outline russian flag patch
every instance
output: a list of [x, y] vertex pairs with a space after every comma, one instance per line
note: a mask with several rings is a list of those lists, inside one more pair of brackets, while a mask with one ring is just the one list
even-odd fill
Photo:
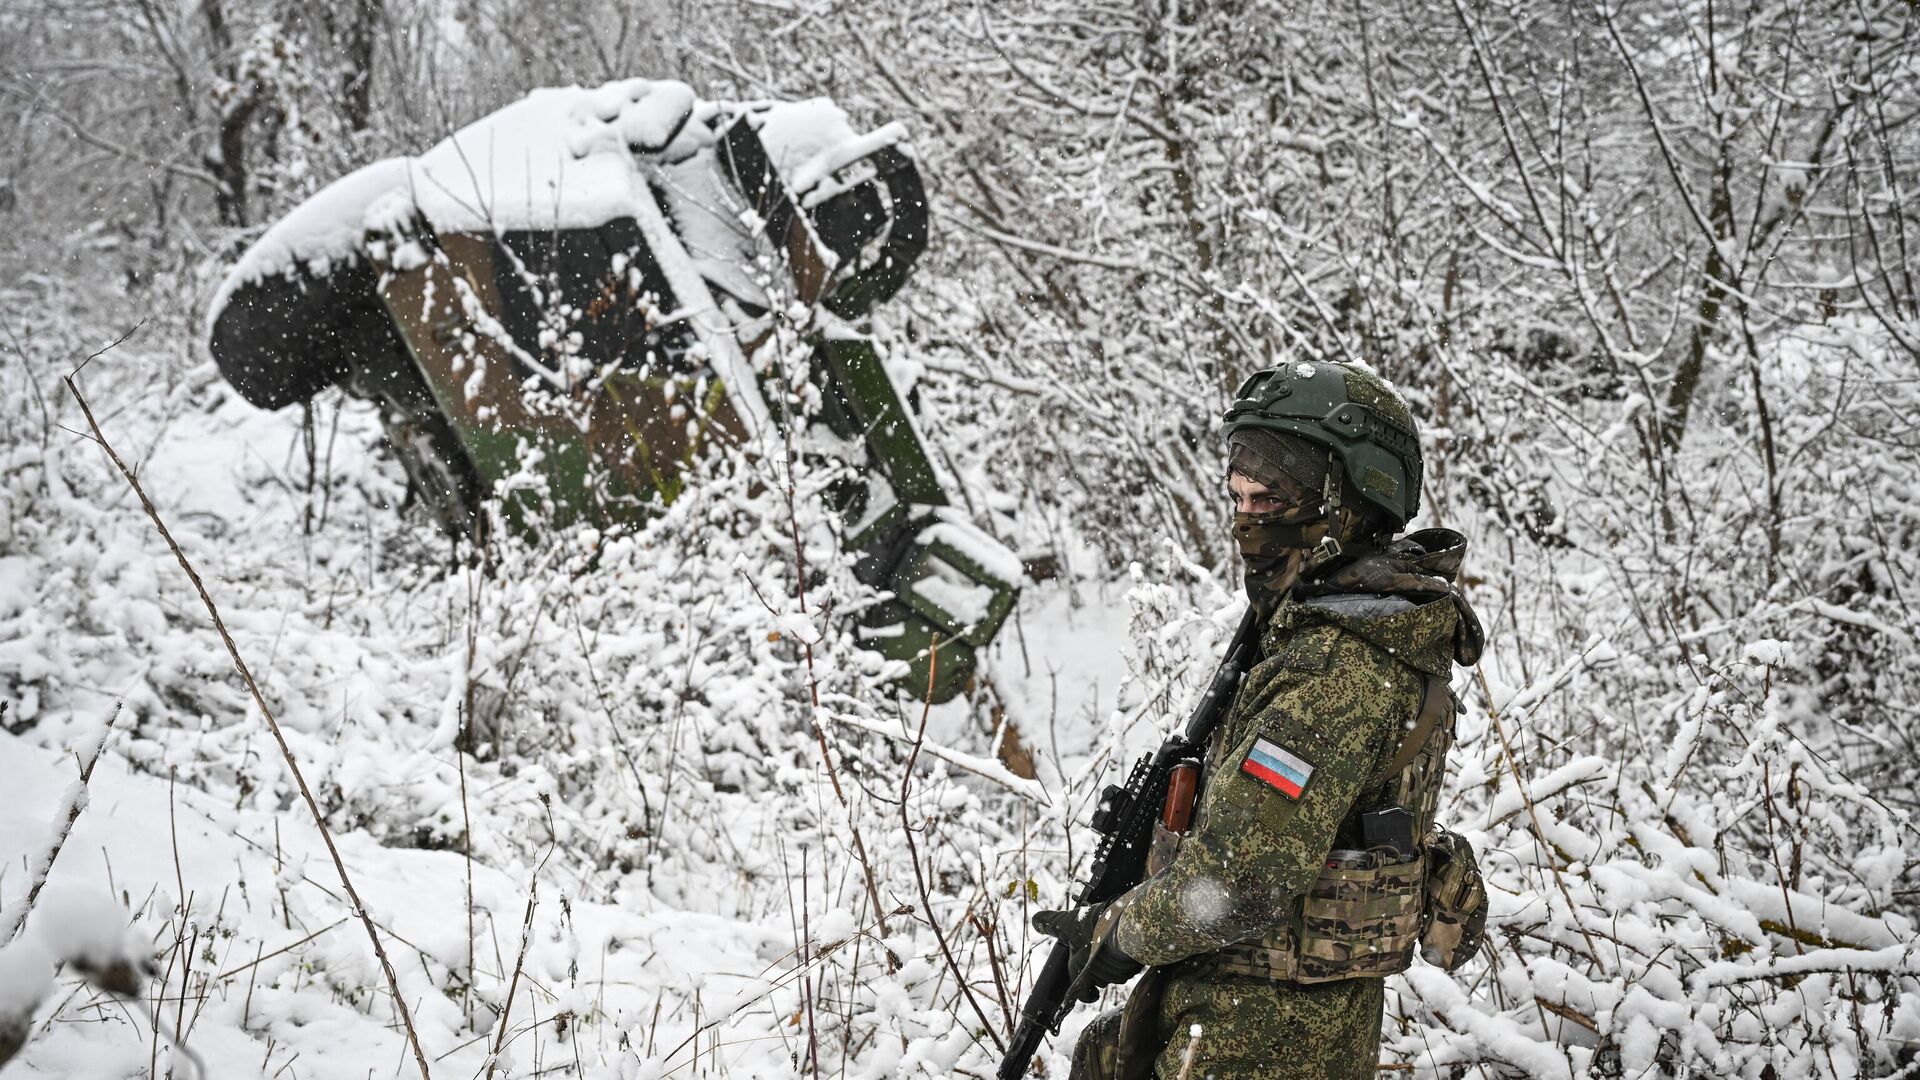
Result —
[[1289, 798], [1298, 799], [1313, 773], [1313, 766], [1287, 750], [1264, 738], [1257, 738], [1241, 764], [1242, 771], [1276, 789]]

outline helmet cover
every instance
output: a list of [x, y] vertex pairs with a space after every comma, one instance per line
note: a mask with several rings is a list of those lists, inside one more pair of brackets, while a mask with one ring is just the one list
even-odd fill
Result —
[[[1369, 371], [1344, 363], [1295, 361], [1257, 372], [1241, 386], [1223, 419], [1222, 432], [1231, 445], [1244, 446], [1293, 476], [1286, 462], [1299, 460], [1297, 451], [1288, 450], [1298, 439], [1335, 455], [1350, 487], [1366, 505], [1399, 529], [1418, 512], [1423, 463], [1412, 411], [1389, 383]], [[1295, 437], [1279, 441], [1265, 439], [1266, 433]], [[1275, 460], [1264, 450], [1271, 450], [1287, 460]]]

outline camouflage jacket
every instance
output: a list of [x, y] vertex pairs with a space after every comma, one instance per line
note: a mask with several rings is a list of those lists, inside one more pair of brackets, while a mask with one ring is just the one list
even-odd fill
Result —
[[1208, 750], [1204, 787], [1192, 829], [1169, 866], [1125, 895], [1114, 935], [1120, 950], [1149, 965], [1163, 965], [1260, 937], [1290, 923], [1352, 812], [1367, 808], [1391, 777], [1384, 775], [1419, 707], [1425, 672], [1446, 677], [1455, 663], [1477, 660], [1481, 637], [1477, 621], [1451, 584], [1465, 546], [1461, 536], [1446, 530], [1425, 530], [1296, 589], [1278, 604], [1263, 633], [1260, 654]]

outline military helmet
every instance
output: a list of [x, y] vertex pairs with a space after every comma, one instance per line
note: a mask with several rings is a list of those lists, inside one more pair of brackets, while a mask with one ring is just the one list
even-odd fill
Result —
[[1418, 511], [1422, 478], [1422, 460], [1414, 419], [1407, 405], [1389, 383], [1369, 371], [1344, 363], [1295, 361], [1257, 372], [1240, 387], [1223, 419], [1223, 437], [1248, 429], [1293, 435], [1334, 453], [1353, 492], [1398, 530]]

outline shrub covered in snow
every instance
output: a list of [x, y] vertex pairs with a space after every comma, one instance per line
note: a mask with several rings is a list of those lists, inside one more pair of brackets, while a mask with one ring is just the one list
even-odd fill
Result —
[[[1089, 854], [1083, 816], [1097, 790], [1182, 716], [1232, 626], [1233, 586], [1209, 425], [1240, 376], [1294, 353], [1360, 358], [1404, 386], [1426, 433], [1425, 517], [1470, 535], [1467, 587], [1492, 636], [1485, 664], [1455, 681], [1465, 703], [1444, 818], [1480, 851], [1495, 904], [1484, 954], [1455, 976], [1419, 965], [1391, 982], [1384, 1059], [1422, 1076], [1900, 1076], [1916, 1068], [1914, 703], [1920, 699], [1914, 266], [1913, 17], [1905, 5], [1578, 12], [1540, 4], [1303, 5], [1234, 18], [1179, 5], [963, 7], [914, 0], [848, 14], [725, 2], [688, 7], [686, 80], [715, 97], [832, 95], [865, 122], [908, 116], [935, 191], [937, 238], [907, 313], [880, 327], [943, 471], [976, 519], [1055, 579], [1031, 588], [969, 699], [923, 712], [845, 632], [845, 614], [875, 600], [838, 560], [813, 456], [713, 459], [697, 488], [639, 530], [507, 535], [484, 569], [462, 561], [415, 515], [371, 416], [332, 397], [290, 414], [250, 411], [189, 348], [216, 266], [169, 179], [122, 235], [82, 205], [24, 220], [0, 290], [0, 777], [0, 909], [21, 900], [62, 806], [82, 806], [50, 879], [107, 891], [153, 932], [152, 1010], [207, 1056], [310, 1077], [357, 1077], [407, 1061], [386, 986], [273, 750], [179, 569], [81, 427], [56, 378], [150, 312], [138, 335], [89, 364], [79, 382], [215, 594], [337, 833], [436, 1074], [985, 1076], [1039, 955], [1026, 915], [1063, 899]], [[140, 1021], [26, 974], [4, 989], [40, 1002], [14, 1071], [44, 1075], [150, 1070], [169, 1052]], [[465, 119], [525, 90], [485, 80], [525, 11], [509, 5], [438, 43]], [[61, 185], [145, 196], [155, 145], [93, 172], [28, 170], [0, 189], [43, 202]], [[407, 71], [383, 69], [397, 102], [339, 148], [355, 165], [425, 142]], [[70, 799], [74, 768], [118, 700], [125, 712], [83, 804]], [[283, 206], [321, 178], [264, 188], [255, 170], [248, 191]], [[1053, 1077], [1086, 1009], [1042, 1055]], [[27, 41], [0, 12], [0, 56]]]

